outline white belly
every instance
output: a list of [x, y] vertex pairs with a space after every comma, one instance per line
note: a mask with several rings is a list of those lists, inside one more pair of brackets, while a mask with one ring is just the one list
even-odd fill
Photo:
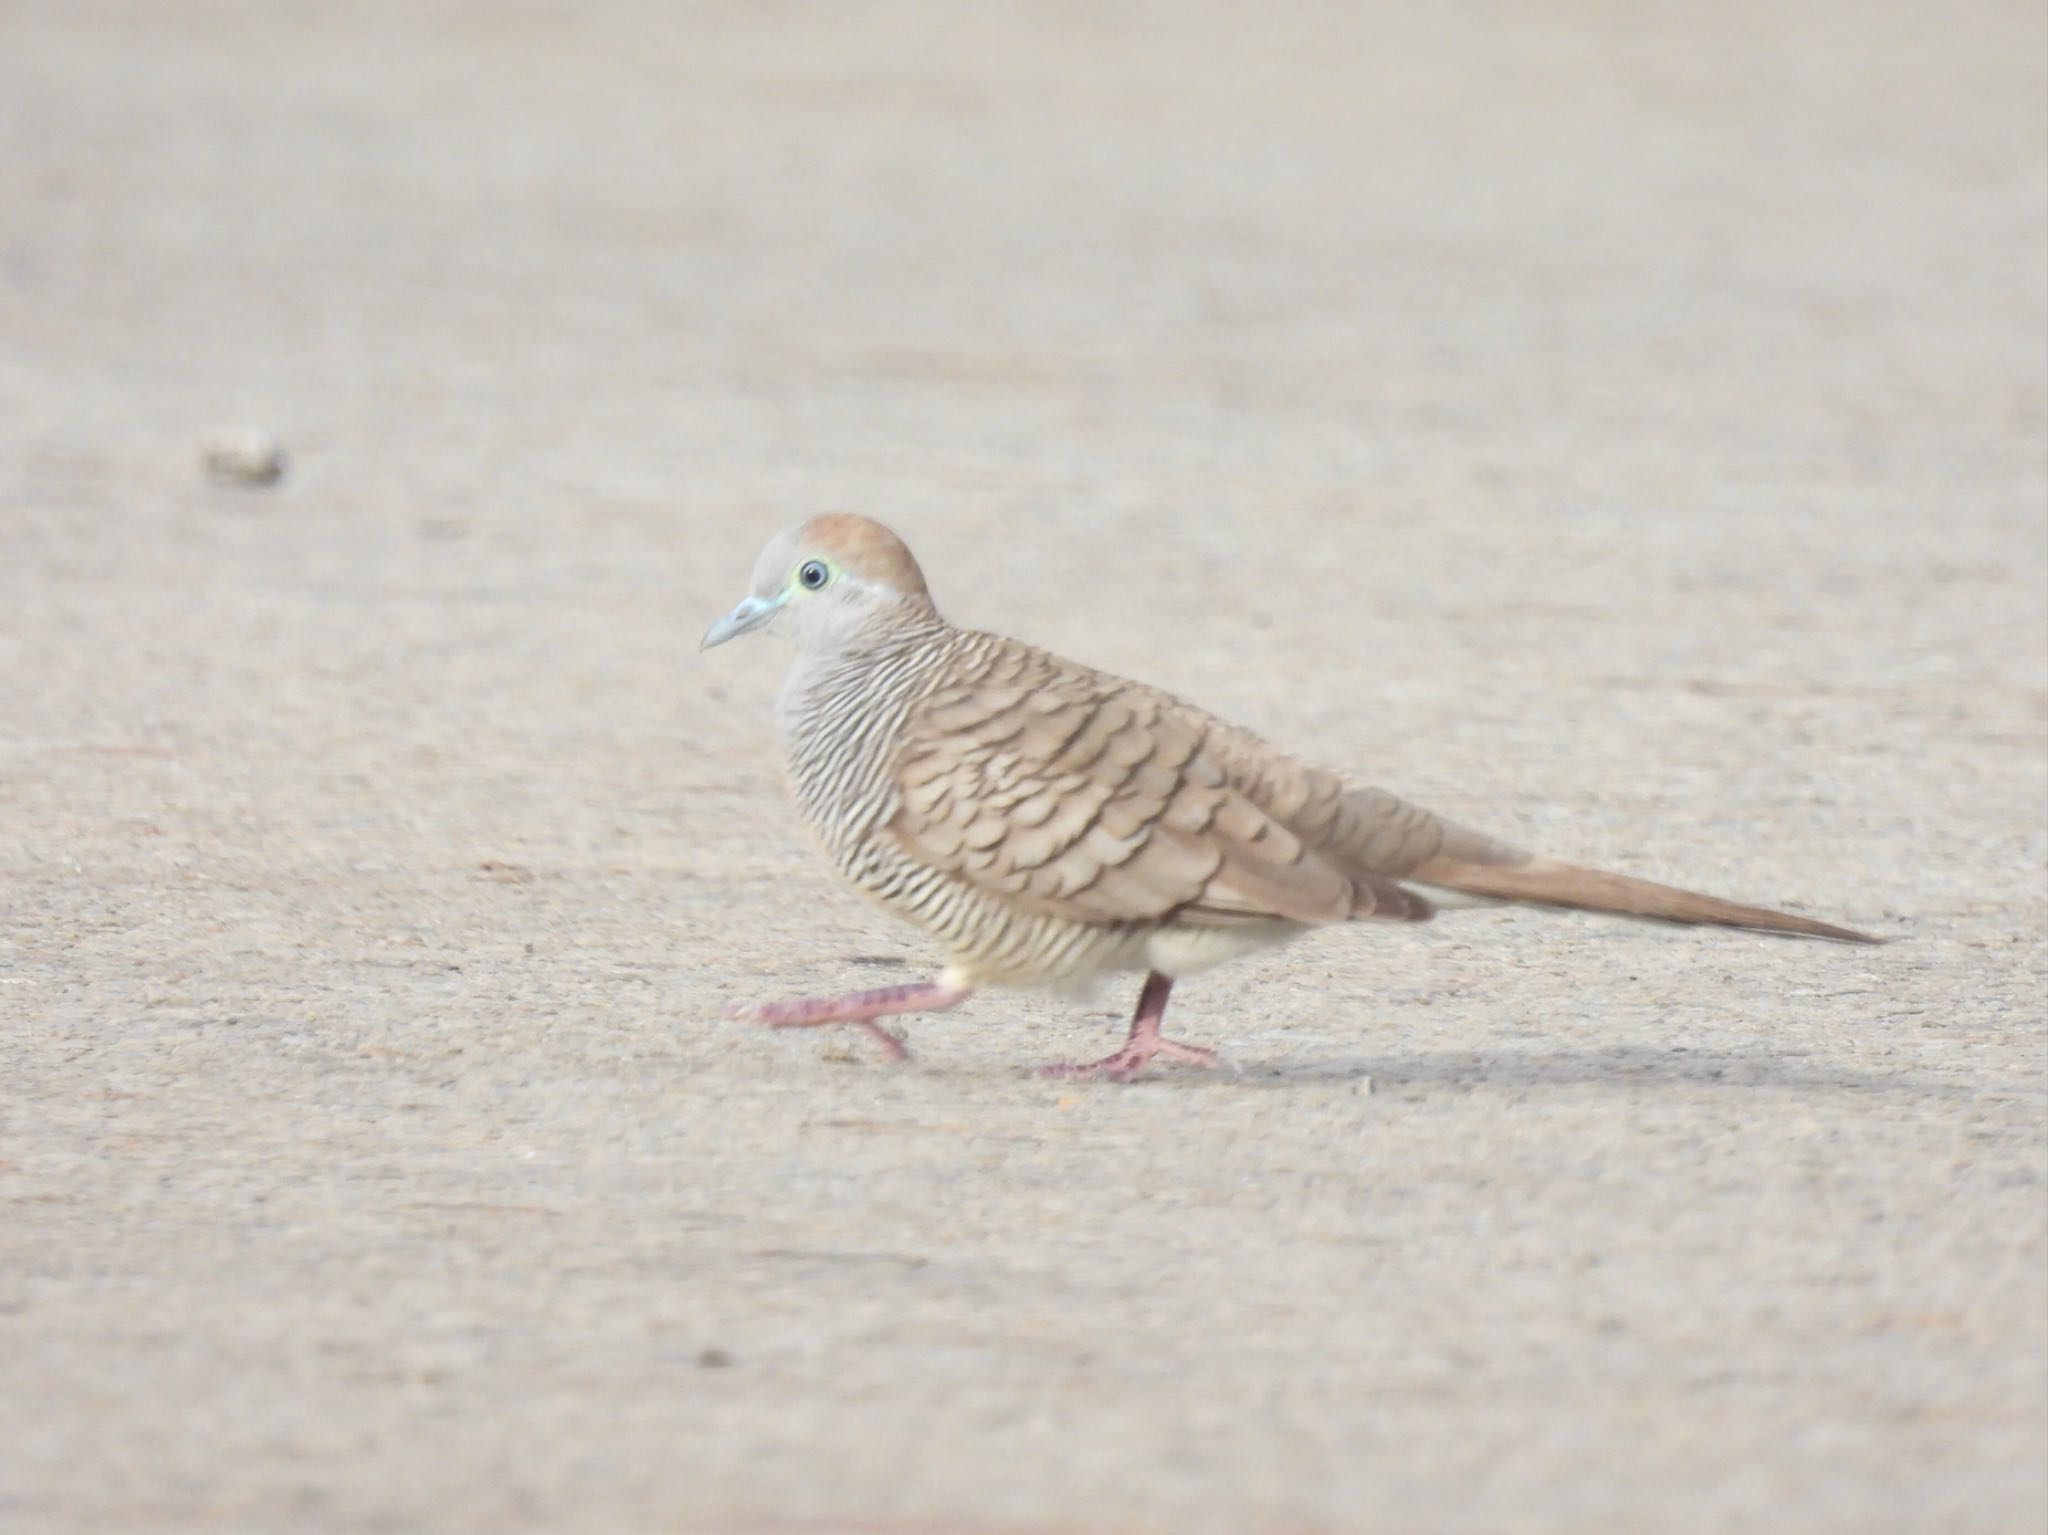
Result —
[[1143, 954], [1144, 967], [1175, 979], [1195, 974], [1227, 961], [1286, 943], [1313, 930], [1306, 925], [1278, 920], [1216, 927], [1179, 926], [1159, 930], [1146, 936]]

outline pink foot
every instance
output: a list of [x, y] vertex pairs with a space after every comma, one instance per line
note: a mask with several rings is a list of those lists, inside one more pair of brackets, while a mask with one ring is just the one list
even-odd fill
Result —
[[1096, 1061], [1083, 1063], [1054, 1063], [1035, 1068], [1035, 1074], [1050, 1078], [1073, 1079], [1096, 1079], [1124, 1082], [1136, 1077], [1154, 1059], [1172, 1060], [1208, 1069], [1215, 1069], [1220, 1062], [1217, 1053], [1211, 1049], [1156, 1037], [1149, 1048], [1133, 1042], [1111, 1055]]
[[1149, 975], [1143, 987], [1128, 1039], [1122, 1048], [1104, 1059], [1086, 1063], [1058, 1063], [1036, 1068], [1036, 1075], [1065, 1079], [1096, 1079], [1124, 1082], [1136, 1077], [1155, 1058], [1177, 1061], [1211, 1070], [1219, 1064], [1216, 1052], [1205, 1047], [1193, 1046], [1163, 1038], [1159, 1031], [1172, 983], [1171, 978], [1156, 972]]
[[855, 1025], [875, 1040], [894, 1061], [908, 1060], [910, 1053], [902, 1038], [875, 1022], [876, 1018], [918, 1011], [941, 1011], [951, 1008], [970, 994], [968, 990], [931, 981], [876, 989], [833, 997], [734, 1005], [727, 1010], [728, 1016], [778, 1029], [821, 1027], [836, 1024]]
[[858, 1028], [881, 1046], [890, 1059], [898, 1061], [910, 1060], [910, 1053], [903, 1037], [871, 1019], [824, 1018], [820, 1019], [789, 1018], [772, 1016], [774, 1009], [787, 1004], [739, 1004], [728, 1009], [728, 1016], [737, 1020], [759, 1023], [775, 1029], [806, 1028], [842, 1023]]

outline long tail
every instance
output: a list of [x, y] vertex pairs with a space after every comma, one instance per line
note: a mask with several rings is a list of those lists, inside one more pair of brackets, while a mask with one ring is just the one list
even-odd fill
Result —
[[1679, 923], [1715, 925], [1855, 943], [1881, 943], [1881, 938], [1816, 920], [1726, 900], [1644, 880], [1538, 857], [1514, 864], [1486, 864], [1439, 856], [1404, 876], [1409, 881], [1491, 899], [1577, 909]]

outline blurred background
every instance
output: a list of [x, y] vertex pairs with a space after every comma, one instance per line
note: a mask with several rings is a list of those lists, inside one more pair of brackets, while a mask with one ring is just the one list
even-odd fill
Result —
[[[601, 3], [0, 4], [0, 1030], [8, 1058], [0, 1221], [0, 1522], [20, 1528], [406, 1526], [677, 1529], [2039, 1528], [2048, 1415], [2039, 1026], [2048, 640], [2048, 27], [2038, 5]], [[1012, 1069], [1111, 1039], [1121, 1007], [1006, 999], [919, 1029], [917, 1074], [716, 1023], [724, 1002], [915, 971], [930, 955], [830, 882], [777, 791], [772, 645], [693, 655], [776, 528], [825, 508], [869, 511], [910, 538], [947, 613], [1174, 687], [1303, 751], [1520, 841], [1911, 937], [1874, 957], [1493, 916], [1377, 944], [1353, 934], [1191, 988], [1185, 1031], [1246, 1061], [1244, 1077], [1061, 1101]]]

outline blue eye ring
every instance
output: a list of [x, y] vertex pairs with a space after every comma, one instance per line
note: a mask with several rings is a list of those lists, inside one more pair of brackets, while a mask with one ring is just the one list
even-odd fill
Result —
[[797, 581], [804, 589], [814, 591], [823, 587], [830, 579], [829, 569], [821, 561], [809, 560], [801, 565], [797, 573]]

